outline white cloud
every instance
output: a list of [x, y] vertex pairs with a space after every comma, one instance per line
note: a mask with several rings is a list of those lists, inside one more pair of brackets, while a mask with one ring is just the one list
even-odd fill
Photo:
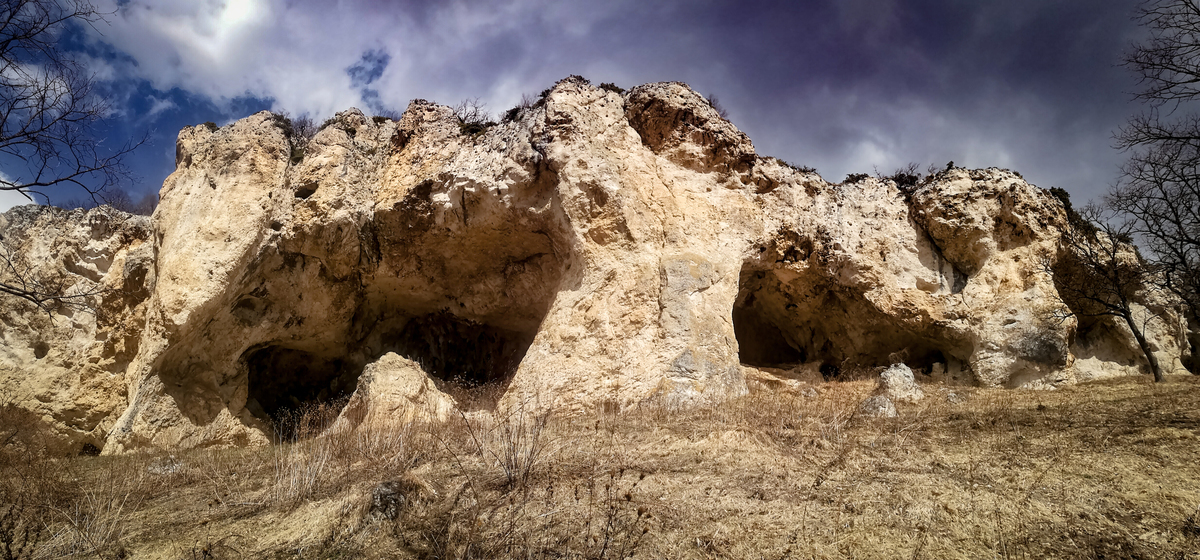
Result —
[[[581, 73], [596, 81], [612, 81], [627, 87], [646, 81], [684, 80], [706, 93], [718, 93], [736, 121], [765, 153], [816, 167], [834, 181], [851, 172], [891, 171], [910, 162], [1013, 166], [1043, 185], [1099, 186], [1112, 171], [1107, 139], [1087, 130], [1065, 131], [1055, 119], [1072, 110], [1031, 94], [1029, 86], [1009, 86], [1011, 75], [991, 74], [957, 58], [971, 42], [896, 43], [893, 32], [910, 12], [897, 1], [847, 0], [824, 25], [849, 37], [844, 42], [815, 42], [804, 49], [843, 45], [863, 59], [884, 54], [903, 71], [888, 73], [847, 55], [845, 65], [802, 64], [830, 54], [820, 50], [783, 51], [778, 36], [758, 36], [732, 22], [688, 19], [698, 12], [724, 18], [723, 14], [684, 2], [509, 0], [339, 0], [121, 0], [99, 0], [116, 12], [94, 37], [129, 55], [132, 62], [110, 61], [113, 76], [147, 80], [161, 92], [176, 88], [228, 108], [231, 100], [247, 96], [273, 99], [274, 109], [322, 118], [352, 106], [371, 109], [346, 71], [370, 51], [387, 53], [389, 63], [369, 87], [386, 108], [401, 110], [416, 97], [450, 104], [478, 96], [496, 114], [568, 74]], [[771, 72], [741, 72], [744, 66], [778, 69]], [[150, 115], [172, 108], [163, 102], [151, 106]], [[906, 89], [909, 75], [925, 81]], [[1075, 122], [1097, 122], [1075, 115]]]
[[8, 190], [0, 190], [0, 212], [3, 212], [15, 206], [35, 203], [19, 192]]
[[178, 107], [174, 101], [165, 98], [161, 99], [151, 96], [150, 99], [152, 103], [147, 113], [147, 117], [152, 117], [166, 111]]
[[[94, 38], [129, 54], [135, 62], [123, 71], [148, 81], [160, 91], [176, 87], [221, 103], [247, 95], [273, 99], [276, 108], [323, 117], [352, 106], [366, 109], [361, 90], [356, 90], [346, 72], [368, 50], [383, 50], [392, 57], [389, 66], [372, 86], [386, 105], [402, 110], [413, 97], [427, 97], [450, 103], [469, 96], [483, 98], [494, 112], [520, 99], [514, 84], [545, 84], [577, 69], [549, 76], [541, 58], [557, 56], [553, 51], [506, 61], [502, 68], [478, 60], [488, 56], [490, 42], [537, 34], [587, 35], [589, 24], [618, 10], [623, 2], [585, 3], [564, 7], [548, 0], [487, 2], [464, 0], [415, 7], [367, 0], [350, 0], [334, 4], [288, 0], [132, 0], [119, 7], [111, 0], [102, 9], [118, 10]], [[490, 79], [476, 79], [483, 71]]]

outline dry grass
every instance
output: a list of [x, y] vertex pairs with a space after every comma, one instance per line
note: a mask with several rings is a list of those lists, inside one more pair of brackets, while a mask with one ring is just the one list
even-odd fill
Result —
[[822, 384], [810, 398], [802, 390], [756, 394], [715, 408], [669, 411], [653, 408], [571, 417], [520, 411], [498, 417], [472, 412], [442, 424], [389, 422], [371, 418], [357, 431], [301, 438], [266, 449], [202, 450], [166, 455], [60, 458], [28, 453], [0, 458], [0, 487], [0, 557], [201, 558], [1070, 558], [1200, 558], [1200, 377], [1176, 377], [1161, 385], [1133, 378], [1043, 392], [927, 387], [928, 396], [917, 405], [901, 405], [898, 419], [860, 417], [857, 406], [874, 387], [867, 381]]

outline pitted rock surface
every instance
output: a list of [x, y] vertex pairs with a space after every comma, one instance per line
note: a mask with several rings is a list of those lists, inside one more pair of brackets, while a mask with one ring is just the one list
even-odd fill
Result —
[[[775, 368], [835, 378], [842, 369], [903, 363], [915, 371], [987, 386], [1015, 387], [1139, 373], [1132, 336], [1115, 321], [1084, 325], [1055, 317], [1061, 303], [1044, 263], [1056, 259], [1065, 213], [1058, 200], [1006, 169], [947, 169], [907, 194], [885, 179], [833, 185], [816, 174], [757, 154], [749, 138], [683, 83], [647, 84], [620, 95], [571, 77], [558, 83], [544, 100], [477, 134], [464, 130], [447, 107], [415, 100], [398, 122], [345, 110], [299, 152], [281, 120], [262, 112], [218, 129], [191, 126], [178, 135], [176, 170], [164, 183], [153, 221], [49, 210], [13, 209], [0, 220], [5, 251], [81, 282], [120, 288], [122, 297], [102, 301], [95, 316], [42, 315], [18, 300], [4, 299], [0, 386], [22, 406], [39, 412], [67, 446], [93, 441], [109, 454], [143, 448], [262, 444], [270, 441], [272, 415], [311, 402], [344, 402], [405, 417], [416, 406], [445, 415], [454, 402], [438, 387], [495, 385], [503, 392], [498, 407], [550, 406], [563, 415], [595, 407], [620, 409], [650, 401], [672, 406], [705, 405], [746, 394], [745, 368]], [[1162, 294], [1146, 294], [1136, 304], [1168, 318], [1150, 334], [1165, 371], [1179, 373], [1186, 329]]]

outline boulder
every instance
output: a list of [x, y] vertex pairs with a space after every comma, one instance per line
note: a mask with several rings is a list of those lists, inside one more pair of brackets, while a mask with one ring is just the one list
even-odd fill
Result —
[[906, 365], [902, 363], [892, 365], [881, 373], [877, 392], [886, 396], [894, 402], [916, 403], [924, 397], [924, 392], [916, 382], [912, 370]]
[[337, 422], [346, 424], [346, 429], [352, 429], [368, 419], [403, 423], [415, 420], [430, 421], [445, 421], [456, 408], [455, 399], [440, 390], [436, 383], [417, 363], [393, 353], [389, 352], [373, 363], [366, 366], [358, 378], [357, 387], [341, 412]]
[[887, 395], [873, 395], [862, 402], [859, 407], [859, 412], [865, 416], [879, 418], [893, 418], [899, 416], [894, 403]]

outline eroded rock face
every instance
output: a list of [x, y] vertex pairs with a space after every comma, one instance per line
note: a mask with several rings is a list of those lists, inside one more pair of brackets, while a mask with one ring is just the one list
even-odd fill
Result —
[[[565, 413], [597, 406], [623, 408], [651, 400], [677, 406], [713, 402], [746, 393], [744, 366], [780, 366], [835, 378], [841, 370], [904, 363], [918, 371], [993, 386], [1068, 382], [1095, 374], [1127, 373], [1102, 365], [1081, 374], [1078, 353], [1110, 339], [1129, 346], [1118, 326], [1095, 334], [1081, 347], [1075, 321], [1050, 319], [1059, 305], [1052, 279], [1040, 263], [1055, 258], [1064, 211], [1056, 199], [1005, 170], [946, 170], [909, 195], [879, 179], [839, 185], [756, 153], [750, 140], [683, 83], [648, 84], [619, 95], [573, 78], [560, 82], [544, 100], [480, 134], [464, 133], [449, 108], [416, 100], [398, 122], [343, 111], [298, 154], [281, 121], [264, 112], [222, 128], [192, 127], [179, 134], [176, 171], [165, 182], [146, 247], [153, 247], [155, 271], [144, 284], [137, 349], [117, 373], [123, 383], [93, 428], [109, 453], [153, 446], [243, 445], [267, 442], [272, 414], [300, 403], [350, 398], [351, 412], [363, 407], [405, 416], [418, 407], [447, 411], [439, 383], [502, 385], [501, 408], [536, 403]], [[1154, 333], [1168, 372], [1178, 368], [1184, 329]], [[39, 371], [37, 363], [14, 350], [13, 367]], [[1108, 356], [1091, 351], [1087, 359], [1107, 363]]]
[[334, 427], [335, 430], [353, 430], [364, 422], [381, 423], [403, 423], [413, 421], [445, 421], [458, 408], [455, 399], [441, 390], [438, 383], [428, 375], [421, 365], [394, 353], [389, 352], [373, 363], [366, 366], [358, 380], [358, 386], [338, 417]]
[[78, 453], [86, 446], [103, 447], [116, 418], [127, 406], [127, 369], [139, 351], [145, 323], [146, 304], [155, 275], [150, 219], [102, 207], [87, 211], [29, 205], [16, 207], [0, 216], [0, 282], [19, 285], [22, 280], [38, 282], [69, 297], [64, 304], [50, 303], [44, 311], [31, 302], [7, 295], [0, 298], [0, 405], [18, 405], [40, 417], [41, 426], [4, 426], [6, 432], [46, 428], [51, 437], [44, 443], [55, 453]]

